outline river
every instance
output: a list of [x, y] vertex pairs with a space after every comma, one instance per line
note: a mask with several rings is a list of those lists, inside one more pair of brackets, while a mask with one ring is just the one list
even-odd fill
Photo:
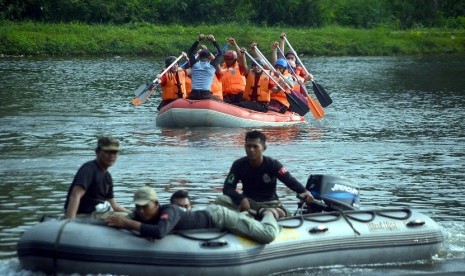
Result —
[[[75, 172], [84, 162], [93, 159], [97, 135], [112, 135], [120, 139], [122, 151], [116, 164], [110, 168], [116, 187], [116, 198], [123, 206], [132, 207], [132, 193], [144, 183], [155, 187], [164, 202], [174, 190], [188, 188], [195, 204], [204, 205], [212, 201], [220, 191], [225, 177], [233, 161], [244, 155], [243, 138], [247, 129], [160, 129], [155, 126], [156, 107], [161, 98], [155, 94], [150, 101], [139, 107], [130, 105], [134, 90], [142, 83], [151, 80], [164, 61], [157, 59], [113, 57], [109, 58], [0, 58], [0, 275], [36, 275], [21, 269], [16, 254], [16, 244], [22, 232], [36, 223], [40, 214], [61, 214], [67, 190]], [[308, 57], [303, 59], [319, 83], [330, 93], [335, 103], [325, 109], [327, 116], [318, 122], [308, 113], [306, 123], [286, 129], [264, 129], [269, 139], [265, 154], [279, 159], [295, 177], [304, 183], [310, 174], [331, 174], [353, 178], [360, 186], [362, 207], [383, 207], [406, 206], [420, 210], [433, 218], [444, 228], [445, 240], [442, 250], [431, 261], [400, 264], [306, 268], [281, 275], [367, 274], [374, 275], [393, 275], [423, 273], [465, 272], [465, 131], [465, 56], [439, 56], [391, 57]], [[279, 194], [290, 209], [296, 209], [295, 196], [280, 183]]]

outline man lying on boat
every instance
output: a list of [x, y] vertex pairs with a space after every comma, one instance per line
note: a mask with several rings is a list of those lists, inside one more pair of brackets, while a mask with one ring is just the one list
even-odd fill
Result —
[[192, 210], [192, 206], [189, 194], [187, 190], [178, 190], [171, 195], [170, 200], [170, 204], [173, 204], [179, 206], [185, 210], [185, 211], [189, 211]]
[[105, 221], [109, 226], [139, 231], [142, 236], [151, 239], [161, 239], [174, 230], [188, 230], [195, 229], [216, 228], [223, 229], [235, 234], [243, 236], [263, 244], [270, 243], [276, 238], [280, 231], [280, 227], [276, 220], [278, 214], [276, 210], [272, 208], [258, 210], [263, 220], [258, 221], [244, 214], [234, 211], [222, 206], [215, 205], [211, 205], [202, 210], [194, 211], [186, 211], [174, 204], [160, 205], [158, 200], [156, 191], [147, 185], [137, 190], [134, 195], [134, 201], [136, 210], [130, 218], [118, 216], [108, 216]]

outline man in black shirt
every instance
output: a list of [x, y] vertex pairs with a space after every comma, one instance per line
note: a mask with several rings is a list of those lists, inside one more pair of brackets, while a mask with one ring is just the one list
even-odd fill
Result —
[[75, 218], [77, 214], [87, 216], [95, 217], [97, 205], [104, 205], [107, 201], [115, 212], [131, 213], [130, 211], [118, 204], [114, 198], [113, 185], [112, 177], [108, 171], [108, 168], [113, 165], [116, 161], [119, 150], [119, 142], [114, 137], [99, 137], [96, 149], [96, 159], [85, 163], [81, 166], [76, 174], [70, 187], [69, 188], [67, 198], [64, 206], [66, 218]]
[[[276, 193], [277, 179], [278, 179], [304, 199], [307, 203], [311, 203], [314, 199], [310, 192], [306, 190], [304, 186], [292, 176], [280, 162], [270, 157], [264, 156], [263, 152], [266, 148], [266, 135], [259, 131], [251, 131], [246, 133], [245, 144], [246, 157], [242, 157], [234, 162], [224, 183], [223, 191], [223, 195], [218, 196], [215, 203], [233, 209], [241, 211], [258, 210], [261, 208], [279, 208], [276, 210], [281, 210], [280, 217], [290, 215], [281, 204]], [[242, 181], [242, 194], [237, 192], [236, 188], [239, 181]]]
[[267, 209], [262, 212], [263, 218], [261, 222], [253, 219], [245, 215], [229, 209], [223, 206], [211, 205], [202, 210], [194, 211], [186, 211], [174, 204], [162, 205], [159, 204], [155, 190], [147, 185], [137, 190], [134, 196], [134, 200], [136, 208], [134, 215], [130, 218], [119, 216], [107, 216], [106, 221], [109, 226], [120, 228], [136, 230], [140, 232], [141, 236], [153, 239], [161, 239], [174, 230], [184, 230], [208, 228], [217, 228], [227, 230], [235, 234], [240, 235], [264, 244], [272, 242], [280, 232], [280, 228], [275, 217], [279, 215], [272, 209]]

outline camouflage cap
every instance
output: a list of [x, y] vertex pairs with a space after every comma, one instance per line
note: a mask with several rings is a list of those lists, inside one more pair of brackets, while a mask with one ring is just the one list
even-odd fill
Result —
[[151, 201], [156, 201], [157, 199], [157, 195], [156, 191], [152, 188], [148, 186], [143, 186], [136, 191], [134, 195], [134, 203], [137, 205], [143, 206], [147, 204]]
[[119, 143], [117, 139], [113, 137], [102, 136], [104, 137], [98, 137], [98, 143], [97, 147], [103, 150], [108, 151], [119, 151]]

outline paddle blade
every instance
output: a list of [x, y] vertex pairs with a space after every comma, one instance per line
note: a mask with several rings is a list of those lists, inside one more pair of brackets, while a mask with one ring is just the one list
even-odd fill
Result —
[[132, 104], [138, 106], [142, 104], [142, 102], [139, 98], [135, 97], [134, 99], [133, 97]]
[[322, 107], [326, 107], [328, 106], [333, 102], [329, 95], [322, 86], [313, 81], [312, 83], [313, 85], [313, 90], [318, 100]]
[[151, 84], [145, 85], [145, 84], [140, 86], [135, 92], [136, 96], [137, 97], [133, 98], [132, 103], [134, 105], [140, 105], [144, 103], [150, 96], [152, 93], [152, 91], [157, 87], [152, 84], [154, 83], [149, 83]]
[[295, 91], [291, 91], [291, 93], [286, 93], [286, 96], [291, 106], [288, 108], [297, 113], [301, 116], [303, 116], [307, 113], [309, 112], [309, 108], [307, 104], [305, 99], [301, 93]]
[[138, 97], [143, 94], [143, 91], [144, 93], [147, 89], [149, 85], [145, 84], [143, 84], [139, 86], [134, 92], [135, 96]]
[[308, 105], [312, 114], [315, 117], [313, 118], [319, 119], [323, 118], [325, 116], [325, 112], [323, 108], [318, 102], [307, 95], [308, 103]]

